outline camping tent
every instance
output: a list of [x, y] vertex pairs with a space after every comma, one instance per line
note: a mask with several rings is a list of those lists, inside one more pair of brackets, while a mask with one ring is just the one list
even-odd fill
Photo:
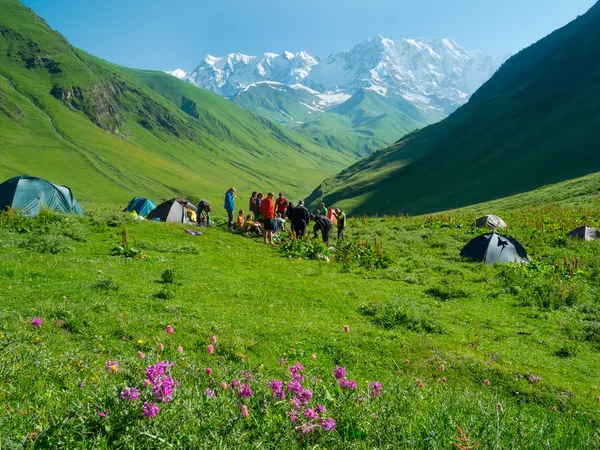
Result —
[[569, 233], [569, 237], [573, 238], [577, 238], [589, 241], [600, 239], [600, 233], [594, 228], [587, 226], [583, 226], [576, 229]]
[[75, 199], [71, 191], [68, 187], [56, 185], [40, 178], [27, 176], [19, 176], [9, 179], [0, 185], [0, 210], [5, 209], [9, 207], [21, 209], [27, 216], [34, 217], [38, 215], [42, 207], [47, 207], [55, 211], [73, 213], [84, 215], [83, 211]]
[[494, 233], [478, 236], [465, 245], [461, 251], [460, 256], [475, 261], [484, 262], [489, 265], [499, 262], [504, 263], [512, 262], [529, 263], [531, 261], [525, 249], [513, 238], [506, 235]]
[[495, 230], [499, 228], [506, 228], [507, 226], [504, 220], [499, 217], [495, 215], [488, 215], [481, 217], [476, 220], [476, 228], [482, 228], [486, 227], [492, 230]]
[[147, 217], [148, 220], [155, 220], [157, 219], [164, 222], [179, 223], [186, 223], [188, 224], [193, 223], [188, 217], [188, 211], [185, 205], [189, 207], [193, 205], [182, 199], [172, 199], [162, 203], [149, 213]]
[[140, 197], [135, 197], [130, 201], [128, 205], [122, 212], [131, 212], [135, 211], [138, 215], [143, 217], [147, 216], [150, 212], [156, 208], [156, 204], [152, 201], [146, 198]]

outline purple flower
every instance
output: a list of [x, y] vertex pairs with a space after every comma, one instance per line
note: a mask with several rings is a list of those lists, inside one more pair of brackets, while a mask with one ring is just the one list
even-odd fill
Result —
[[325, 419], [321, 421], [321, 425], [325, 431], [332, 431], [335, 429], [336, 425], [335, 420], [332, 418], [328, 418], [330, 419]]
[[121, 399], [124, 400], [131, 401], [138, 400], [139, 398], [139, 391], [134, 387], [132, 388], [125, 388], [121, 393]]
[[283, 389], [283, 383], [281, 380], [273, 379], [269, 382], [269, 387], [274, 391]]
[[119, 364], [117, 360], [111, 361], [110, 360], [106, 362], [105, 368], [106, 372], [111, 373], [115, 373], [119, 371]]
[[40, 327], [42, 326], [42, 322], [41, 318], [37, 317], [35, 318], [33, 318], [30, 323], [31, 323], [31, 325], [36, 327]]
[[241, 371], [240, 376], [244, 379], [246, 383], [251, 383], [253, 380], [253, 375], [251, 371]]
[[381, 393], [382, 387], [381, 383], [378, 381], [374, 381], [369, 384], [369, 393], [371, 397], [379, 397]]
[[205, 395], [209, 398], [214, 398], [215, 396], [215, 392], [209, 388], [207, 388], [204, 392]]
[[279, 362], [281, 367], [282, 366], [288, 361], [288, 358], [280, 358]]
[[313, 383], [317, 383], [319, 381], [317, 377], [316, 376], [312, 376], [311, 378], [311, 382]]
[[290, 403], [292, 407], [292, 408], [297, 409], [300, 407], [301, 403], [300, 399], [296, 398], [292, 398], [291, 400], [290, 398]]
[[288, 412], [288, 417], [290, 420], [290, 421], [294, 423], [298, 421], [298, 417], [296, 416], [295, 412]]
[[147, 378], [152, 385], [152, 390], [156, 399], [162, 403], [166, 403], [172, 401], [174, 387], [178, 385], [171, 376], [166, 374], [166, 373], [174, 364], [168, 361], [161, 361], [146, 368], [146, 374]]
[[356, 381], [345, 379], [347, 378], [343, 378], [338, 381], [338, 385], [343, 389], [348, 389], [352, 390], [356, 389], [357, 385]]
[[312, 392], [308, 389], [302, 389], [302, 391], [298, 392], [297, 395], [298, 399], [302, 402], [307, 404], [312, 397]]
[[299, 362], [297, 362], [297, 363], [291, 366], [290, 367], [289, 369], [291, 373], [295, 376], [299, 374], [299, 372], [303, 372], [304, 370], [304, 369], [303, 365]]
[[160, 379], [160, 378], [164, 376], [166, 372], [169, 368], [174, 366], [174, 364], [168, 361], [161, 361], [153, 365], [147, 366], [146, 371], [146, 377], [150, 380], [152, 384], [156, 384]]
[[307, 408], [304, 413], [304, 417], [310, 419], [308, 420], [313, 420], [318, 419], [318, 413], [314, 409], [308, 408]]
[[326, 411], [326, 409], [322, 404], [318, 403], [316, 407], [317, 411], [320, 413], [322, 413]]
[[145, 417], [149, 417], [153, 418], [157, 415], [160, 410], [160, 408], [154, 403], [145, 401], [143, 405], [142, 413]]
[[238, 392], [238, 395], [243, 398], [247, 398], [252, 397], [253, 393], [252, 389], [249, 386], [242, 384]]
[[333, 374], [336, 379], [341, 379], [345, 377], [346, 373], [346, 368], [342, 366], [337, 366], [336, 364], [335, 370], [334, 368]]
[[108, 416], [109, 410], [107, 409], [103, 411], [103, 410], [98, 411], [98, 416], [104, 418]]
[[287, 384], [287, 389], [293, 392], [299, 393], [302, 389], [303, 388], [300, 380], [298, 379], [292, 379], [288, 385]]

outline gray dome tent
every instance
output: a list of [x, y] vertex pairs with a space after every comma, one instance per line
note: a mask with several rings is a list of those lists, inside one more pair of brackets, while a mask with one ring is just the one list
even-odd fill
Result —
[[499, 228], [506, 228], [507, 226], [504, 220], [499, 217], [495, 215], [488, 215], [481, 217], [476, 220], [476, 228], [482, 228], [486, 227], [492, 230], [495, 230]]
[[583, 226], [576, 229], [569, 233], [569, 237], [574, 238], [582, 239], [586, 241], [590, 241], [600, 239], [600, 233], [594, 228], [587, 226]]
[[182, 199], [172, 199], [162, 203], [149, 213], [146, 220], [158, 220], [164, 222], [176, 223], [193, 224], [193, 223], [188, 217], [187, 211], [186, 207], [193, 210], [197, 209], [192, 204]]
[[492, 233], [484, 235], [478, 236], [465, 245], [461, 251], [460, 256], [475, 261], [484, 262], [489, 265], [499, 262], [502, 263], [516, 262], [521, 263], [529, 263], [531, 261], [525, 249], [513, 238], [509, 236], [495, 233]]

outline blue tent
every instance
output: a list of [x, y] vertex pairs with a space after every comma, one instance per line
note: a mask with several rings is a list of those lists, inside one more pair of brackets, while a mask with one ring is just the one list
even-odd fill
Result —
[[40, 178], [27, 176], [17, 176], [6, 181], [0, 185], [0, 210], [5, 209], [9, 207], [21, 209], [26, 216], [34, 217], [38, 215], [42, 207], [46, 207], [56, 211], [72, 213], [83, 215], [85, 214], [75, 199], [71, 191], [68, 187], [56, 185]]
[[128, 205], [123, 211], [126, 212], [131, 212], [135, 211], [139, 215], [145, 217], [153, 210], [157, 207], [154, 202], [146, 198], [140, 197], [135, 197], [130, 201]]

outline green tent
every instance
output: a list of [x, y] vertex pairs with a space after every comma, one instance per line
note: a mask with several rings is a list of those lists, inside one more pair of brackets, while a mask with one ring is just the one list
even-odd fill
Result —
[[20, 176], [9, 179], [0, 185], [0, 211], [9, 207], [21, 209], [27, 216], [34, 217], [38, 215], [42, 207], [47, 207], [53, 210], [63, 212], [73, 213], [84, 215], [83, 211], [75, 199], [71, 191], [68, 187], [56, 185], [40, 178], [27, 176]]

